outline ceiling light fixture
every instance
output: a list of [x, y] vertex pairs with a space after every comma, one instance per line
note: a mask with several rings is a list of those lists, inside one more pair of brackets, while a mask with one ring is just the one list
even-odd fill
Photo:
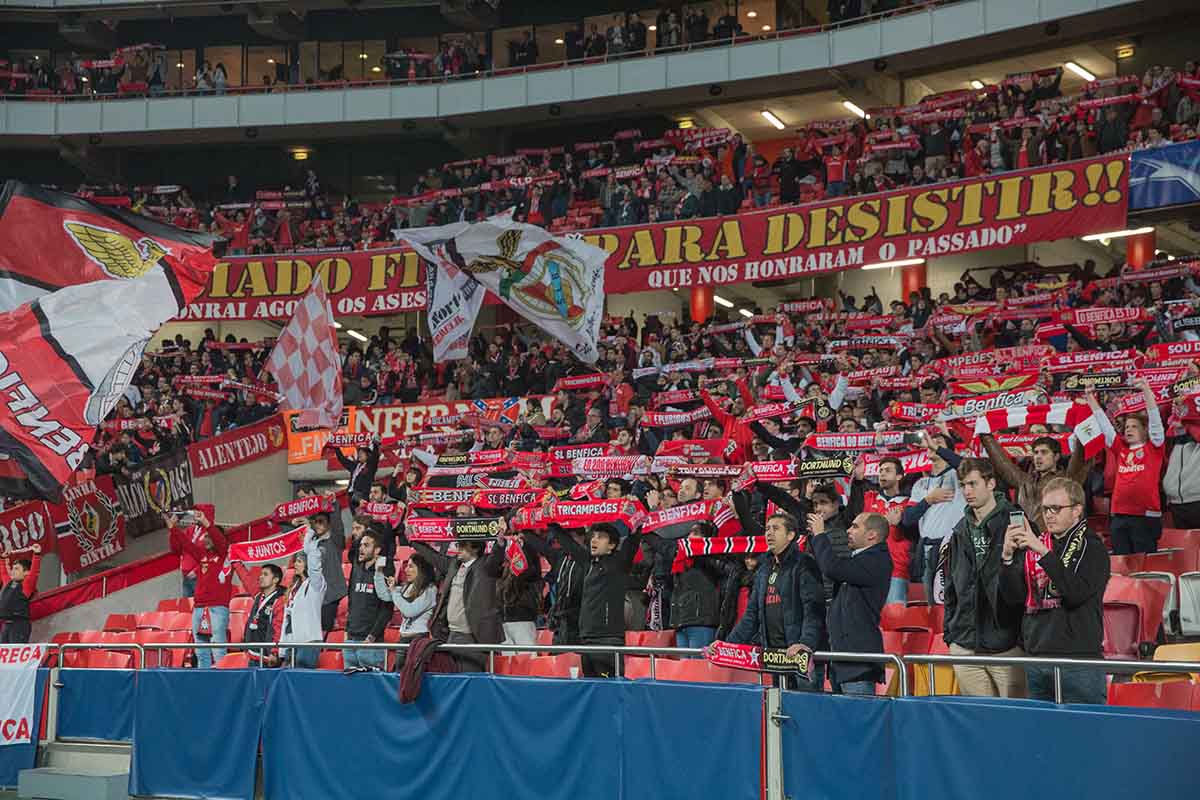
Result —
[[753, 312], [745, 308], [739, 308], [738, 313], [744, 317], [748, 318], [752, 318], [754, 316]]
[[769, 24], [765, 24], [761, 27], [763, 31], [769, 31], [771, 30], [771, 26]]
[[341, 323], [335, 320], [334, 322], [333, 320], [333, 327], [340, 330], [343, 327]]
[[1072, 72], [1084, 80], [1088, 82], [1096, 80], [1096, 76], [1092, 73], [1073, 61], [1069, 61], [1064, 64], [1064, 68]]
[[714, 301], [718, 304], [724, 307], [728, 308], [732, 308], [736, 305], [734, 303], [719, 295], [714, 294]]
[[267, 61], [268, 64], [275, 64], [276, 60], [273, 58], [268, 58]]
[[1096, 241], [1107, 242], [1108, 240], [1146, 234], [1154, 232], [1155, 228], [1151, 226], [1140, 228], [1114, 231], [1103, 233], [1086, 235], [1079, 238], [1083, 241]]
[[774, 127], [779, 130], [784, 130], [786, 126], [775, 114], [768, 110], [764, 110], [760, 112], [763, 118], [764, 118]]
[[899, 268], [924, 264], [925, 258], [914, 258], [912, 259], [907, 259], [888, 261], [865, 265], [860, 269], [867, 270], [873, 270], [895, 268]]
[[377, 73], [382, 72], [382, 68], [379, 66], [373, 66], [371, 71]]
[[368, 54], [364, 52], [359, 54], [359, 58], [362, 60], [365, 60], [369, 58]]
[[368, 337], [357, 331], [352, 329], [346, 329], [346, 333], [351, 337], [362, 342], [368, 342]]
[[753, 10], [751, 10], [747, 12], [747, 17], [752, 19], [757, 17], [758, 16], [758, 12]]
[[563, 45], [565, 40], [561, 38], [557, 38], [554, 40], [554, 44], [559, 45]]
[[856, 104], [849, 100], [844, 100], [843, 105], [848, 111], [863, 119], [869, 119], [869, 114]]
[[973, 89], [978, 90], [982, 90], [985, 88], [985, 84], [981, 81], [977, 79], [972, 79], [969, 84]]

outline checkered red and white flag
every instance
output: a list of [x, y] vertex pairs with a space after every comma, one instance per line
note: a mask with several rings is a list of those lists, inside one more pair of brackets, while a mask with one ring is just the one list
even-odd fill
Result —
[[318, 275], [281, 333], [263, 369], [274, 376], [287, 407], [302, 411], [297, 422], [303, 426], [335, 429], [340, 421], [343, 405], [340, 362], [332, 314], [322, 280]]

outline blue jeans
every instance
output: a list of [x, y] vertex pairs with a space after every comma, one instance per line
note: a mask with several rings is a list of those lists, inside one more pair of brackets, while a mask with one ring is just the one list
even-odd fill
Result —
[[[208, 607], [212, 631], [211, 636], [198, 633], [204, 609], [198, 607], [193, 609], [193, 617], [192, 621], [194, 638], [198, 642], [226, 643], [228, 640], [229, 608], [221, 606]], [[197, 668], [209, 668], [226, 654], [225, 649], [215, 649], [197, 648]]]
[[[1078, 704], [1098, 704], [1103, 705], [1107, 703], [1107, 683], [1103, 670], [1074, 667], [1061, 667], [1062, 702]], [[1027, 697], [1031, 699], [1054, 701], [1054, 668], [1050, 666], [1026, 666]]]
[[704, 648], [716, 640], [716, 628], [705, 626], [688, 626], [676, 630], [676, 646], [683, 648]]
[[[386, 651], [382, 650], [362, 649], [348, 649], [344, 651], [344, 664], [345, 668], [359, 667], [384, 669]], [[347, 637], [346, 643], [360, 642], [364, 640]]]
[[[306, 647], [302, 648], [294, 648], [295, 652], [295, 667], [300, 668], [315, 669], [320, 651], [321, 652], [320, 648], [314, 647]], [[284, 665], [291, 665], [290, 656], [283, 661]]]
[[860, 681], [852, 681], [841, 683], [840, 688], [842, 694], [847, 695], [870, 696], [875, 696], [876, 692], [876, 683], [873, 681], [862, 680]]
[[182, 577], [182, 597], [189, 598], [194, 596], [197, 579], [194, 574], [191, 577]]
[[836, 197], [844, 195], [846, 192], [846, 185], [845, 181], [831, 181], [828, 185], [826, 195], [832, 197]]
[[892, 603], [896, 602], [903, 603], [907, 602], [908, 586], [909, 580], [905, 577], [898, 577], [894, 576], [890, 579], [889, 590], [886, 599], [886, 603]]

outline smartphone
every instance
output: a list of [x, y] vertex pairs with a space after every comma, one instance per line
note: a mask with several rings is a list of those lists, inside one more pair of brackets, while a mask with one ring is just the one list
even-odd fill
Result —
[[376, 560], [375, 566], [378, 568], [384, 567], [387, 562], [387, 558], [384, 556], [379, 556]]
[[194, 510], [175, 514], [177, 523], [184, 526], [189, 526], [195, 524], [196, 520], [196, 516]]
[[1026, 521], [1025, 513], [1019, 510], [1010, 512], [1009, 526], [1019, 526], [1023, 528], [1025, 527]]

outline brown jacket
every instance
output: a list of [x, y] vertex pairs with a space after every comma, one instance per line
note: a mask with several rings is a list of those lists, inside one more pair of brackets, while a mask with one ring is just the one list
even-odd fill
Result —
[[1045, 473], [1037, 473], [1031, 468], [1027, 471], [1017, 466], [996, 439], [991, 434], [981, 434], [979, 438], [994, 468], [998, 478], [1017, 491], [1017, 503], [1032, 522], [1040, 529], [1042, 525], [1041, 514], [1042, 487], [1051, 479], [1058, 477], [1067, 477], [1082, 484], [1090, 465], [1090, 459], [1084, 459], [1081, 448], [1073, 447], [1069, 462], [1065, 470], [1058, 469]]
[[[478, 643], [499, 643], [505, 640], [496, 590], [496, 583], [503, 565], [504, 548], [496, 546], [491, 554], [481, 554], [472, 564], [465, 578], [463, 587], [465, 612], [473, 636]], [[438, 573], [444, 575], [439, 591], [439, 599], [430, 622], [430, 632], [434, 638], [447, 642], [449, 637], [448, 609], [449, 597], [455, 574], [463, 565], [458, 559], [446, 556], [423, 542], [411, 542], [413, 548], [429, 561]]]

